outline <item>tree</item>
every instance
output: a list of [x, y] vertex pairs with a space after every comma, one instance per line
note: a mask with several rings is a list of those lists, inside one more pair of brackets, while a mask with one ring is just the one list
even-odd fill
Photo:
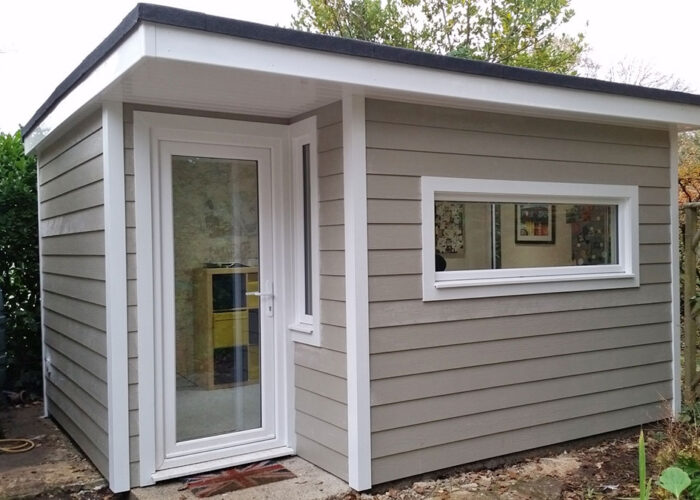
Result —
[[570, 0], [319, 0], [296, 0], [297, 14], [293, 16], [292, 27], [308, 31], [363, 40], [431, 52], [555, 72], [575, 74], [578, 61], [585, 48], [583, 33], [573, 36], [558, 33], [572, 18], [575, 12], [569, 8]]
[[0, 133], [0, 288], [3, 294], [7, 342], [6, 346], [8, 378], [17, 387], [39, 390], [41, 382], [41, 342], [39, 324], [39, 271], [36, 178], [36, 160], [25, 155], [20, 133], [12, 135]]

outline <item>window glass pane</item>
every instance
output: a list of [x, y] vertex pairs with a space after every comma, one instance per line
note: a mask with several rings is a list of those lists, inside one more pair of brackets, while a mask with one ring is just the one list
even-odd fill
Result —
[[596, 204], [557, 204], [435, 201], [435, 225], [436, 271], [530, 268], [535, 267], [576, 266], [615, 264], [619, 262], [617, 252], [617, 206]]
[[305, 294], [305, 315], [313, 315], [312, 302], [312, 263], [311, 240], [311, 192], [310, 163], [310, 144], [305, 144], [302, 148], [302, 156], [303, 160], [302, 165], [303, 174], [304, 234], [304, 263], [305, 267], [304, 272]]

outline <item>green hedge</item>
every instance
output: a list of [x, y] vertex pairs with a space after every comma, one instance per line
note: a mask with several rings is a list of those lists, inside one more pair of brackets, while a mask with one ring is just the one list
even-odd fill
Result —
[[6, 317], [7, 389], [24, 389], [38, 394], [41, 389], [41, 339], [40, 330], [38, 233], [36, 180], [36, 158], [25, 156], [20, 132], [12, 135], [0, 133], [0, 288], [3, 292], [4, 310]]

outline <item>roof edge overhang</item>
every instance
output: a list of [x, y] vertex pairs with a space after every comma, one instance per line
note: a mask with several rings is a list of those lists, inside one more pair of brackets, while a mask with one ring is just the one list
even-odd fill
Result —
[[359, 41], [301, 32], [149, 4], [139, 4], [120, 24], [59, 86], [23, 128], [26, 150], [32, 151], [49, 136], [53, 136], [71, 118], [79, 117], [90, 103], [95, 104], [101, 93], [136, 65], [151, 58], [189, 62], [332, 82], [370, 97], [375, 90], [386, 96], [389, 91], [413, 101], [531, 115], [620, 124], [687, 129], [700, 128], [700, 95], [648, 88], [556, 74], [431, 54]]

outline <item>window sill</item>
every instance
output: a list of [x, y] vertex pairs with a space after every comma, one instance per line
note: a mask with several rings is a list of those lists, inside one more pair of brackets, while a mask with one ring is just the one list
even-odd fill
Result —
[[297, 322], [289, 325], [287, 327], [290, 333], [290, 339], [294, 342], [319, 347], [320, 345], [320, 329], [319, 325], [313, 325], [305, 323], [301, 323]]
[[505, 277], [486, 279], [447, 280], [430, 283], [424, 283], [423, 296], [424, 301], [450, 300], [489, 297], [568, 292], [607, 289], [639, 287], [639, 278], [637, 274], [625, 273], [597, 273], [595, 274], [559, 275], [521, 277]]

